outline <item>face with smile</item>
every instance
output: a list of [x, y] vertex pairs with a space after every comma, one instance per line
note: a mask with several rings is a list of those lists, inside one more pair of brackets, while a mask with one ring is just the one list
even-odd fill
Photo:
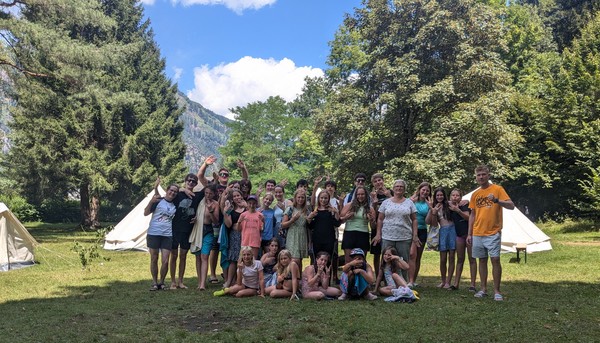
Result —
[[268, 194], [263, 197], [263, 203], [262, 201], [263, 207], [268, 208], [270, 207], [274, 199], [273, 195], [272, 194]]
[[384, 186], [384, 180], [381, 178], [375, 178], [372, 183], [374, 188], [380, 190], [378, 189], [382, 189]]
[[441, 203], [445, 202], [445, 196], [443, 192], [442, 191], [438, 191], [435, 193], [435, 197], [436, 203]]
[[329, 205], [330, 199], [329, 194], [326, 192], [321, 192], [319, 195], [319, 205], [322, 207], [326, 207]]
[[363, 204], [365, 203], [367, 199], [367, 195], [366, 191], [364, 187], [359, 187], [361, 188], [357, 188], [356, 192], [356, 196], [358, 203]]
[[253, 259], [253, 255], [251, 250], [244, 250], [242, 253], [242, 259], [244, 263], [248, 265]]
[[275, 198], [279, 201], [283, 201], [284, 197], [283, 187], [275, 187], [274, 192]]
[[238, 191], [234, 191], [233, 194], [233, 202], [237, 205], [241, 205], [243, 203], [243, 199], [242, 194]]
[[267, 182], [265, 186], [266, 191], [269, 192], [273, 192], [275, 188], [275, 184], [270, 182]]
[[422, 186], [419, 190], [419, 198], [422, 199], [426, 199], [429, 197], [430, 193], [430, 191], [429, 186]]
[[177, 186], [172, 185], [171, 187], [170, 185], [166, 192], [164, 199], [170, 202], [170, 201], [174, 200], [179, 190]]
[[221, 169], [223, 170], [219, 171], [218, 178], [220, 184], [226, 185], [229, 179], [229, 172], [225, 169]]

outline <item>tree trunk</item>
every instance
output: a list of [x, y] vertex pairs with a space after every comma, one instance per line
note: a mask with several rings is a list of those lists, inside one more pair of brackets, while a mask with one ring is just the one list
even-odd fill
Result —
[[85, 227], [91, 228], [95, 228], [100, 226], [99, 222], [98, 217], [100, 206], [99, 196], [96, 192], [90, 193], [89, 187], [89, 183], [86, 182], [81, 184], [80, 189], [80, 199], [81, 221], [81, 225]]

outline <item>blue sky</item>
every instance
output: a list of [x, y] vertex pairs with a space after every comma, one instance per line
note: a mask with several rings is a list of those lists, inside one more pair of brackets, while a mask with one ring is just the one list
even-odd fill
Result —
[[304, 77], [322, 75], [329, 52], [328, 42], [332, 40], [346, 13], [352, 13], [354, 7], [360, 7], [361, 0], [140, 0], [144, 5], [146, 16], [150, 19], [155, 38], [167, 63], [166, 72], [171, 79], [178, 83], [179, 89], [195, 101], [219, 114], [232, 117], [228, 109], [237, 106], [245, 106], [248, 102], [261, 101], [273, 95], [279, 95], [289, 101], [294, 99], [301, 91]]

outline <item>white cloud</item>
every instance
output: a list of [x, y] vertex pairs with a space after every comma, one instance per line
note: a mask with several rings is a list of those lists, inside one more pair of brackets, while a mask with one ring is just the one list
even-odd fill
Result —
[[[223, 5], [228, 8], [237, 13], [240, 14], [247, 9], [259, 9], [265, 6], [274, 4], [278, 0], [170, 0], [174, 5], [180, 2], [183, 6], [198, 5]], [[152, 0], [145, 0], [148, 1], [154, 1]]]
[[187, 94], [190, 99], [219, 114], [233, 118], [233, 114], [228, 110], [236, 106], [244, 106], [252, 102], [265, 100], [269, 97], [279, 95], [287, 101], [292, 101], [301, 93], [305, 77], [312, 77], [323, 76], [323, 72], [320, 68], [304, 67], [297, 67], [292, 60], [285, 58], [279, 62], [273, 59], [263, 59], [246, 56], [235, 62], [226, 64], [221, 64], [213, 68], [204, 65], [194, 69], [194, 89]]
[[183, 68], [173, 67], [174, 74], [172, 78], [173, 83], [174, 82], [178, 82], [178, 81], [181, 77], [183, 73]]

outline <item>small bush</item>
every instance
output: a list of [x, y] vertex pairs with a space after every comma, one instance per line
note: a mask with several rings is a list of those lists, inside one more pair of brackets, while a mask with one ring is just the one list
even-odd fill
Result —
[[6, 205], [14, 214], [20, 221], [31, 222], [40, 220], [40, 214], [36, 208], [32, 205], [27, 202], [27, 200], [19, 195], [14, 195], [10, 196], [0, 195], [0, 202], [6, 203]]
[[79, 222], [81, 218], [80, 203], [76, 200], [63, 200], [49, 199], [43, 201], [40, 207], [40, 214], [44, 222], [57, 223], [75, 223]]

